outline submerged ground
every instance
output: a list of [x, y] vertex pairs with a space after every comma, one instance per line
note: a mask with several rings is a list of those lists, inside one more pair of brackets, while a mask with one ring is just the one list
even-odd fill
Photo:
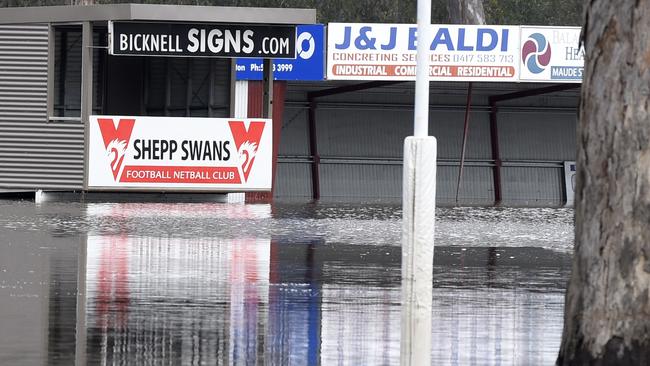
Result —
[[[400, 260], [401, 214], [399, 205], [327, 203], [256, 205], [208, 203], [85, 203], [0, 200], [0, 365], [149, 364], [387, 365], [399, 363], [400, 311]], [[554, 364], [561, 337], [565, 285], [568, 278], [573, 240], [573, 209], [528, 208], [441, 208], [437, 210], [433, 295], [433, 363], [437, 365], [499, 364], [536, 365]]]

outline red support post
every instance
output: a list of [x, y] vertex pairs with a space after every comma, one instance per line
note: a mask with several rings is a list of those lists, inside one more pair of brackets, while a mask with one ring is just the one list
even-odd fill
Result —
[[471, 107], [472, 95], [472, 91], [473, 83], [469, 81], [468, 86], [466, 108], [464, 122], [464, 127], [462, 144], [461, 151], [460, 165], [455, 200], [457, 204], [458, 202], [459, 192], [462, 179], [465, 157], [466, 146], [468, 133], [470, 112]]
[[[274, 81], [273, 86], [273, 108], [272, 112], [273, 128], [272, 189], [270, 192], [246, 192], [245, 203], [271, 203], [273, 200], [273, 194], [276, 182], [277, 162], [283, 119], [284, 106], [286, 89], [286, 81]], [[248, 118], [263, 118], [264, 86], [263, 81], [248, 81]]]
[[495, 205], [500, 205], [502, 201], [501, 169], [502, 163], [500, 157], [498, 133], [497, 118], [497, 109], [496, 102], [490, 100], [490, 131], [491, 141], [492, 159], [494, 162], [493, 173], [494, 191]]
[[319, 172], [320, 158], [318, 153], [317, 142], [316, 117], [316, 112], [317, 102], [313, 98], [309, 98], [309, 116], [308, 114], [309, 121], [309, 148], [312, 161], [311, 164], [312, 196], [314, 200], [320, 199], [320, 181]]
[[550, 86], [525, 90], [498, 95], [493, 95], [488, 98], [490, 109], [490, 129], [492, 153], [492, 159], [494, 162], [493, 175], [494, 183], [495, 205], [500, 205], [502, 201], [502, 186], [501, 171], [502, 163], [499, 150], [498, 127], [498, 112], [497, 103], [510, 100], [559, 92], [580, 88], [581, 84], [558, 84]]

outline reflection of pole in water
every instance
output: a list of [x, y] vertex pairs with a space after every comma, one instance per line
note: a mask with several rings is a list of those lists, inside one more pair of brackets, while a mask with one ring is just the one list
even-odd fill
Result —
[[321, 305], [320, 286], [317, 285], [317, 281], [321, 278], [321, 267], [316, 268], [315, 257], [315, 252], [316, 248], [313, 241], [308, 245], [307, 260], [307, 282], [309, 286], [308, 312], [309, 316], [308, 329], [308, 365], [318, 365], [320, 357], [320, 338], [321, 310], [320, 312]]
[[487, 287], [493, 287], [495, 283], [496, 277], [496, 272], [497, 252], [495, 247], [489, 247], [487, 250], [487, 264], [486, 268], [487, 282]]
[[79, 366], [86, 365], [87, 361], [86, 355], [87, 339], [86, 316], [86, 288], [87, 244], [86, 240], [81, 240], [77, 256], [78, 263], [77, 272], [76, 320], [75, 343], [75, 366]]
[[[489, 247], [487, 250], [487, 264], [486, 268], [487, 282], [487, 288], [494, 287], [498, 280], [497, 277], [497, 273], [496, 269], [498, 256], [497, 255], [497, 251], [495, 247]], [[494, 357], [497, 364], [501, 364], [502, 360], [502, 344], [503, 340], [502, 331], [503, 324], [505, 323], [503, 313], [497, 310], [496, 316], [497, 318], [494, 327], [495, 334], [494, 349], [495, 354]]]

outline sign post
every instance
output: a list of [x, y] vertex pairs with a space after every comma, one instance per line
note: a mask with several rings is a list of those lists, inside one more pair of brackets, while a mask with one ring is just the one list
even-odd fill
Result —
[[436, 163], [437, 143], [435, 137], [428, 136], [429, 86], [429, 61], [431, 0], [418, 0], [417, 26], [417, 63], [415, 93], [414, 128], [414, 136], [406, 137], [404, 148], [403, 183], [402, 265], [402, 295], [400, 360], [402, 366], [411, 365], [430, 365], [431, 339], [432, 283], [434, 240], [436, 180]]

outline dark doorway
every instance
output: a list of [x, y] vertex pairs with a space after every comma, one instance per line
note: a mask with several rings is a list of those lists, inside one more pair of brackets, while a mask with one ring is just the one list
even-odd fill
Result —
[[105, 107], [104, 113], [108, 115], [145, 115], [145, 109], [143, 101], [144, 60], [143, 57], [111, 56], [107, 56], [106, 92]]

